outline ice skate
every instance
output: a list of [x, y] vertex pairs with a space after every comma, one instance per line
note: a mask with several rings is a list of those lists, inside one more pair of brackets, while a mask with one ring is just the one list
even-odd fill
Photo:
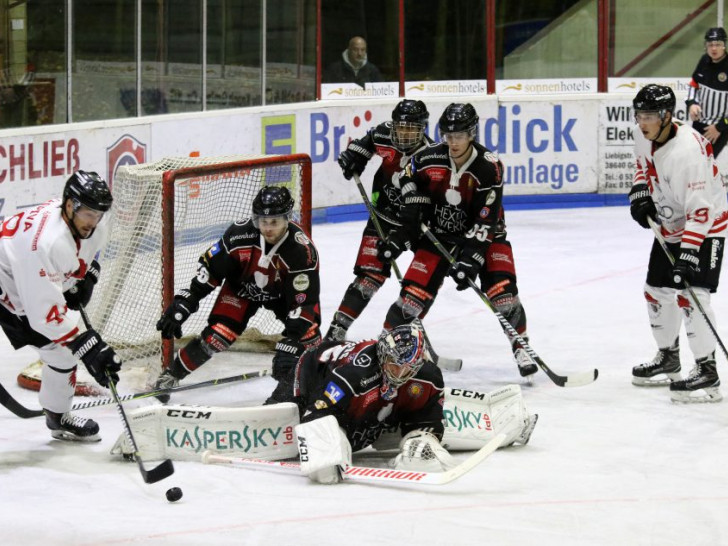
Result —
[[99, 430], [98, 424], [92, 420], [73, 415], [67, 412], [62, 414], [45, 410], [46, 424], [51, 431], [51, 436], [56, 439], [67, 441], [92, 442], [100, 441]]
[[678, 403], [716, 403], [722, 401], [722, 395], [719, 390], [720, 382], [716, 369], [716, 363], [714, 355], [696, 360], [696, 365], [685, 380], [676, 380], [670, 386], [670, 392], [672, 401]]
[[673, 382], [681, 379], [680, 373], [681, 367], [679, 357], [679, 348], [671, 347], [669, 348], [659, 349], [652, 361], [635, 366], [632, 371], [632, 384], [636, 386], [665, 386], [669, 385]]
[[528, 383], [532, 385], [532, 377], [538, 370], [538, 366], [535, 364], [526, 351], [518, 341], [514, 341], [512, 347], [515, 362], [517, 365], [520, 375], [525, 378]]
[[[165, 369], [160, 375], [153, 386], [153, 390], [169, 389], [178, 386], [180, 379], [174, 376], [169, 369]], [[158, 394], [154, 396], [163, 403], [168, 403], [171, 396], [170, 394]]]

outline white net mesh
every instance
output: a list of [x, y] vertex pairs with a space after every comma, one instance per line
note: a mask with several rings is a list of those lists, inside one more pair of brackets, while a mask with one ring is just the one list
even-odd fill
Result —
[[[297, 162], [289, 163], [291, 156], [254, 156], [226, 156], [205, 158], [171, 157], [152, 163], [121, 167], [113, 179], [112, 235], [100, 259], [101, 276], [88, 309], [91, 322], [106, 342], [114, 347], [127, 365], [144, 366], [150, 372], [160, 370], [161, 340], [155, 326], [162, 311], [162, 240], [164, 212], [173, 201], [174, 211], [174, 292], [188, 286], [196, 271], [199, 256], [216, 241], [233, 221], [252, 216], [252, 200], [262, 186], [272, 184], [285, 185], [295, 199], [294, 220], [301, 223], [305, 206], [310, 210], [310, 195], [304, 195], [304, 187], [311, 187], [303, 182], [305, 156], [295, 156]], [[251, 321], [244, 339], [253, 343], [276, 339], [284, 327], [270, 311], [261, 309]], [[183, 325], [183, 334], [188, 337], [199, 333], [205, 325], [217, 292], [202, 300], [199, 310]], [[162, 189], [164, 175], [174, 179], [174, 199], [165, 200]], [[310, 220], [302, 227], [310, 231]], [[250, 342], [242, 347], [249, 349]]]

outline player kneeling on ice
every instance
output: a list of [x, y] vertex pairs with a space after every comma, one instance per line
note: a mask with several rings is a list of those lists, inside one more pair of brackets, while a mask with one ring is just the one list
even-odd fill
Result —
[[[392, 435], [385, 431], [398, 430], [400, 452], [393, 461], [397, 469], [417, 471], [444, 471], [456, 465], [444, 445], [456, 449], [471, 449], [481, 447], [497, 433], [505, 433], [507, 438], [504, 444], [527, 443], [537, 418], [526, 412], [518, 386], [509, 387], [491, 401], [487, 413], [481, 408], [474, 416], [473, 430], [459, 429], [457, 421], [469, 410], [456, 410], [446, 419], [443, 409], [445, 401], [442, 373], [430, 358], [421, 328], [415, 324], [406, 324], [385, 332], [375, 341], [325, 343], [314, 350], [305, 353], [296, 367], [294, 392], [301, 411], [301, 423], [294, 428], [298, 437], [302, 471], [315, 481], [323, 483], [337, 483], [341, 478], [341, 468], [351, 464], [352, 453], [376, 443], [385, 449]], [[452, 424], [451, 443], [442, 444], [448, 421]], [[461, 400], [466, 405], [476, 400], [464, 395]], [[489, 422], [477, 423], [484, 414]]]
[[66, 181], [62, 199], [54, 199], [8, 218], [2, 225], [2, 237], [0, 241], [0, 324], [15, 350], [28, 345], [37, 348], [43, 367], [39, 398], [46, 416], [46, 423], [54, 438], [66, 440], [98, 441], [99, 426], [95, 421], [72, 415], [70, 409], [75, 388], [77, 360], [81, 360], [98, 383], [106, 387], [109, 381], [117, 382], [121, 363], [119, 358], [94, 330], [85, 328], [78, 309], [89, 302], [101, 268], [94, 258], [105, 244], [108, 231], [108, 221], [105, 214], [112, 206], [112, 196], [106, 183], [97, 173], [78, 170]]
[[[279, 383], [268, 402], [285, 402], [292, 391], [292, 373], [298, 359], [305, 349], [320, 343], [319, 263], [317, 250], [302, 228], [289, 220], [295, 205], [290, 193], [284, 186], [266, 186], [260, 190], [253, 202], [253, 217], [235, 222], [229, 226], [221, 238], [200, 257], [197, 274], [188, 288], [178, 292], [156, 325], [164, 339], [181, 338], [183, 323], [198, 310], [200, 301], [220, 286], [219, 292], [208, 318], [208, 324], [199, 335], [178, 351], [171, 365], [156, 379], [155, 390], [175, 387], [180, 380], [207, 362], [214, 354], [228, 349], [245, 330], [250, 320], [260, 307], [269, 308], [284, 325], [283, 339], [276, 344], [272, 375]], [[169, 402], [169, 395], [157, 395], [158, 400]]]

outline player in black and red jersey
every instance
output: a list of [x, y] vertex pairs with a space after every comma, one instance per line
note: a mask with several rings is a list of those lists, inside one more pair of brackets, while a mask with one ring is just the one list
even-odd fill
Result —
[[[319, 259], [316, 247], [300, 226], [290, 221], [294, 203], [289, 191], [283, 186], [266, 186], [261, 189], [252, 204], [253, 217], [231, 224], [221, 238], [200, 257], [197, 274], [188, 288], [177, 293], [172, 304], [165, 311], [156, 326], [165, 339], [182, 337], [182, 325], [199, 307], [199, 302], [217, 288], [221, 287], [208, 319], [208, 326], [176, 354], [173, 363], [156, 379], [155, 388], [169, 388], [178, 384], [180, 380], [209, 360], [214, 354], [228, 349], [245, 328], [258, 309], [264, 307], [273, 311], [284, 324], [283, 339], [276, 344], [276, 353], [273, 359], [273, 377], [279, 382], [269, 401], [284, 401], [292, 389], [291, 376], [299, 356], [308, 348], [320, 343], [320, 300]], [[170, 395], [159, 395], [159, 399], [167, 403]]]
[[[400, 296], [387, 313], [385, 328], [391, 328], [424, 317], [431, 306], [446, 275], [453, 277], [459, 290], [468, 289], [470, 281], [479, 278], [483, 290], [518, 333], [526, 340], [526, 315], [519, 298], [513, 252], [507, 237], [502, 199], [503, 187], [503, 167], [496, 155], [475, 141], [479, 118], [472, 105], [453, 103], [447, 107], [439, 120], [439, 128], [443, 141], [416, 153], [401, 178], [403, 206], [400, 216], [404, 226], [392, 230], [385, 241], [379, 243], [380, 260], [394, 259], [417, 240], [415, 256], [405, 276]], [[521, 376], [528, 377], [538, 369], [517, 340], [511, 339], [512, 348]], [[458, 260], [452, 267], [427, 238], [420, 239], [422, 221], [429, 223], [429, 228]]]
[[[404, 99], [398, 103], [392, 113], [392, 120], [382, 123], [371, 129], [360, 139], [352, 140], [346, 149], [340, 155], [338, 161], [346, 179], [351, 179], [354, 174], [360, 175], [371, 158], [377, 155], [383, 159], [374, 176], [372, 190], [372, 203], [385, 233], [392, 229], [400, 222], [401, 194], [400, 175], [414, 153], [432, 142], [424, 133], [429, 116], [424, 102]], [[350, 326], [359, 316], [390, 275], [390, 261], [380, 259], [377, 255], [377, 245], [380, 240], [371, 218], [366, 224], [354, 268], [355, 279], [347, 289], [324, 339], [343, 341]]]
[[311, 479], [324, 483], [333, 483], [339, 480], [339, 464], [351, 463], [351, 452], [360, 450], [374, 443], [386, 429], [399, 428], [402, 436], [401, 453], [396, 460], [397, 468], [422, 468], [423, 464], [435, 464], [440, 471], [452, 462], [448, 453], [440, 444], [444, 431], [443, 417], [444, 385], [440, 369], [432, 362], [421, 327], [415, 323], [402, 325], [380, 335], [379, 339], [359, 342], [325, 342], [314, 350], [306, 352], [300, 360], [295, 370], [294, 393], [301, 412], [299, 447], [301, 451], [301, 438], [305, 437], [305, 453], [302, 457], [302, 467]]

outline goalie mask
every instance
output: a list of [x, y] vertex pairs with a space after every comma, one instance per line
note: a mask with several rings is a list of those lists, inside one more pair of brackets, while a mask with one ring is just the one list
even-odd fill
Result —
[[253, 223], [256, 228], [259, 228], [259, 222], [261, 217], [270, 218], [274, 218], [278, 217], [283, 218], [287, 221], [290, 220], [292, 211], [294, 206], [294, 202], [288, 189], [283, 186], [265, 186], [259, 192], [252, 203]]
[[383, 373], [389, 386], [394, 388], [398, 388], [414, 377], [426, 361], [431, 361], [422, 329], [417, 324], [404, 324], [396, 327], [389, 331], [382, 332], [377, 343], [377, 353]]
[[393, 142], [401, 151], [406, 153], [412, 151], [418, 147], [423, 140], [425, 127], [429, 118], [429, 113], [423, 101], [406, 99], [399, 102], [392, 113], [392, 124], [391, 137]]

